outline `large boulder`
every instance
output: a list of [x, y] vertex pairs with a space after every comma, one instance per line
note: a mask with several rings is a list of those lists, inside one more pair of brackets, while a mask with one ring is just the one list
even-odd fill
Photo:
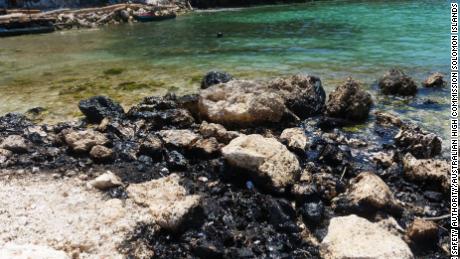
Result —
[[245, 126], [269, 122], [279, 122], [287, 110], [282, 97], [276, 93], [267, 91], [267, 87], [261, 83], [239, 80], [234, 80], [224, 84], [220, 84], [201, 91], [199, 101], [199, 112], [203, 118], [211, 122], [229, 125]]
[[399, 237], [379, 226], [379, 223], [373, 223], [363, 218], [353, 215], [349, 216], [339, 217], [332, 218], [329, 225], [327, 234], [320, 246], [320, 253], [322, 258], [327, 259], [338, 259], [359, 258], [374, 259], [387, 258], [410, 259], [415, 258], [407, 244]]
[[127, 191], [130, 197], [138, 204], [148, 207], [156, 223], [164, 229], [175, 231], [185, 227], [186, 223], [196, 220], [193, 217], [197, 211], [201, 207], [200, 202], [202, 198], [198, 195], [188, 195], [186, 189], [179, 184], [180, 177], [174, 173], [169, 176], [147, 182], [135, 184], [131, 184], [127, 187]]
[[[390, 189], [382, 179], [373, 173], [369, 172], [362, 172], [352, 180], [348, 189], [347, 192], [334, 199], [333, 207], [341, 209], [349, 209], [359, 213], [370, 214], [380, 210], [385, 210], [390, 212], [399, 211], [400, 205], [393, 195]], [[341, 206], [345, 206], [346, 207], [338, 208]]]
[[45, 246], [29, 244], [21, 244], [23, 245], [15, 244], [8, 244], [0, 248], [0, 258], [9, 259], [27, 259], [31, 258], [36, 259], [69, 259], [72, 258], [65, 253], [65, 252], [53, 249], [53, 248]]
[[210, 71], [204, 76], [201, 82], [201, 88], [204, 89], [209, 88], [209, 87], [217, 84], [226, 83], [233, 79], [233, 76], [225, 72], [215, 71]]
[[399, 95], [404, 96], [415, 95], [417, 91], [417, 86], [413, 79], [406, 75], [402, 70], [392, 69], [385, 74], [380, 80], [378, 84], [383, 94], [392, 95]]
[[324, 108], [326, 97], [326, 95], [319, 78], [314, 76], [297, 74], [287, 78], [278, 78], [268, 83], [270, 89], [280, 94], [285, 101], [285, 104], [289, 110], [299, 117], [303, 118], [321, 113]]
[[430, 88], [437, 87], [443, 87], [446, 85], [446, 81], [444, 79], [444, 75], [438, 72], [431, 74], [423, 83], [422, 82], [423, 86]]
[[373, 102], [370, 94], [362, 89], [359, 83], [351, 78], [348, 78], [345, 83], [340, 85], [331, 93], [330, 93], [326, 108], [327, 115], [334, 117], [345, 119], [352, 121], [362, 121], [368, 118], [369, 112], [371, 108]]
[[443, 190], [447, 192], [449, 190], [450, 178], [450, 167], [448, 161], [443, 160], [431, 159], [417, 159], [409, 153], [403, 157], [404, 175], [409, 180], [422, 183], [429, 183], [430, 185], [434, 185]]
[[257, 134], [251, 135], [243, 135], [233, 140], [226, 146], [222, 149], [222, 153], [225, 159], [232, 165], [236, 167], [242, 168], [250, 172], [255, 181], [265, 187], [275, 191], [282, 192], [287, 187], [293, 184], [297, 178], [300, 171], [300, 166], [296, 156], [289, 151], [285, 146], [273, 138], [266, 138]]
[[122, 116], [124, 114], [124, 110], [122, 106], [118, 103], [105, 96], [96, 96], [88, 99], [82, 100], [79, 103], [79, 108], [81, 112], [85, 115], [87, 120], [92, 123], [100, 123], [104, 118], [109, 117], [114, 117], [114, 118]]
[[396, 136], [394, 137], [396, 145], [406, 152], [409, 152], [417, 158], [430, 158], [440, 154], [442, 150], [442, 140], [436, 134], [427, 132], [417, 127], [405, 127], [400, 130]]

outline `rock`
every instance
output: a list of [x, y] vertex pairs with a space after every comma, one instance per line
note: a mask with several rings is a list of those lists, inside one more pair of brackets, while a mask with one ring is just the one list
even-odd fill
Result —
[[406, 234], [407, 237], [412, 243], [420, 245], [433, 245], [437, 243], [438, 237], [438, 226], [433, 221], [429, 221], [418, 218], [416, 218], [409, 226], [407, 229]]
[[345, 83], [340, 85], [329, 95], [329, 99], [326, 106], [326, 112], [328, 116], [335, 117], [346, 119], [352, 121], [362, 121], [368, 119], [369, 112], [373, 103], [371, 96], [368, 92], [364, 91], [359, 83], [351, 78], [348, 78]]
[[394, 114], [381, 111], [376, 111], [378, 112], [375, 112], [376, 119], [376, 123], [381, 125], [388, 126], [392, 126], [401, 127], [403, 124], [402, 120], [400, 119], [395, 115]]
[[210, 88], [202, 90], [200, 94], [198, 106], [200, 115], [205, 119], [211, 122], [218, 123], [226, 125], [245, 126], [271, 122], [279, 122], [287, 110], [282, 97], [276, 93], [266, 91], [267, 87], [260, 83], [249, 81], [237, 80], [233, 80], [224, 84], [216, 85]]
[[158, 133], [166, 145], [172, 146], [174, 147], [188, 149], [186, 148], [191, 148], [194, 143], [201, 137], [190, 130], [162, 130]]
[[392, 69], [383, 76], [380, 80], [378, 84], [383, 94], [392, 95], [399, 95], [404, 96], [415, 95], [417, 91], [417, 87], [414, 81], [403, 72], [396, 69]]
[[378, 165], [384, 168], [388, 168], [389, 167], [395, 162], [396, 162], [396, 155], [394, 151], [392, 151], [386, 152], [383, 151], [379, 152], [372, 154], [372, 160]]
[[19, 135], [11, 135], [7, 137], [0, 143], [0, 148], [4, 149], [9, 150], [14, 153], [24, 153], [28, 151], [28, 145], [26, 139]]
[[409, 152], [417, 158], [430, 158], [440, 154], [442, 150], [442, 141], [437, 135], [433, 133], [429, 133], [424, 131], [419, 128], [413, 127], [408, 127], [404, 129], [401, 129], [395, 137], [394, 137], [396, 145], [401, 148], [406, 152]]
[[113, 150], [104, 146], [98, 145], [96, 145], [92, 147], [90, 151], [90, 155], [94, 160], [102, 162], [107, 162], [113, 160], [114, 156]]
[[99, 132], [89, 129], [81, 131], [67, 130], [63, 133], [65, 142], [70, 146], [73, 151], [82, 153], [90, 151], [93, 146], [98, 145], [106, 145], [109, 141], [105, 135]]
[[109, 171], [107, 171], [107, 172], [90, 181], [88, 184], [89, 186], [100, 190], [104, 190], [119, 186], [123, 184], [120, 178], [113, 173]]
[[308, 141], [303, 128], [289, 128], [284, 130], [283, 131], [280, 136], [280, 139], [283, 144], [287, 145], [288, 148], [293, 151], [302, 153], [305, 152], [307, 145]]
[[416, 159], [412, 154], [407, 154], [403, 157], [404, 175], [407, 179], [418, 182], [427, 183], [431, 185], [435, 185], [439, 188], [445, 191], [449, 191], [450, 185], [450, 166], [448, 161], [432, 159]]
[[[382, 179], [373, 173], [369, 172], [362, 172], [351, 181], [350, 186], [346, 192], [333, 201], [333, 207], [337, 210], [350, 210], [362, 214], [370, 214], [380, 210], [385, 210], [391, 212], [398, 212], [400, 209], [400, 204], [394, 197], [390, 189]], [[349, 204], [344, 205], [347, 201]], [[348, 207], [349, 208], [340, 207], [342, 206]]]
[[0, 164], [1, 164], [7, 161], [7, 159], [13, 155], [13, 152], [10, 151], [5, 149], [0, 148]]
[[211, 71], [207, 73], [202, 80], [201, 85], [201, 89], [205, 89], [217, 84], [226, 83], [233, 79], [233, 76], [225, 72], [213, 71]]
[[201, 204], [200, 203], [201, 197], [198, 195], [187, 195], [186, 189], [179, 184], [180, 177], [176, 174], [171, 174], [169, 176], [147, 182], [136, 184], [131, 184], [127, 187], [127, 191], [130, 197], [138, 204], [148, 207], [156, 223], [164, 229], [175, 231], [183, 227], [185, 223], [195, 220], [192, 216], [196, 210], [200, 208]]
[[213, 137], [217, 139], [219, 141], [223, 143], [227, 144], [233, 139], [241, 135], [239, 132], [233, 131], [227, 131], [222, 125], [213, 123], [208, 123], [205, 121], [203, 121], [200, 126], [199, 130], [202, 136], [206, 138]]
[[187, 166], [187, 161], [185, 157], [180, 153], [174, 150], [167, 153], [166, 154], [166, 161], [168, 165], [169, 168], [173, 170], [185, 170]]
[[323, 111], [326, 98], [325, 92], [322, 86], [321, 81], [318, 77], [298, 74], [287, 78], [282, 78], [276, 79], [268, 83], [270, 89], [276, 93], [280, 94], [284, 101], [287, 108], [300, 118], [305, 118], [310, 116], [319, 114]]
[[54, 249], [46, 246], [27, 244], [20, 245], [16, 244], [10, 244], [0, 247], [0, 258], [9, 259], [27, 259], [31, 258], [36, 259], [69, 259], [72, 258], [65, 253], [65, 252]]
[[245, 169], [251, 172], [253, 178], [262, 185], [270, 189], [283, 192], [285, 188], [294, 183], [300, 171], [300, 165], [295, 155], [288, 151], [286, 147], [273, 138], [266, 138], [257, 134], [241, 136], [233, 140], [226, 146], [222, 149], [222, 153], [225, 159], [233, 166]]
[[300, 213], [301, 213], [303, 220], [312, 225], [318, 225], [321, 221], [323, 217], [324, 210], [324, 206], [322, 202], [318, 201], [319, 202], [307, 202], [302, 205], [300, 209]]
[[157, 136], [150, 134], [145, 137], [140, 146], [140, 148], [139, 153], [143, 155], [147, 155], [153, 158], [160, 158], [162, 154], [163, 146], [163, 144], [161, 140]]
[[444, 75], [441, 73], [437, 72], [432, 74], [422, 83], [423, 85], [424, 86], [429, 88], [434, 87], [443, 87], [446, 85], [446, 81], [444, 79]]
[[95, 123], [100, 123], [103, 119], [107, 117], [111, 117], [116, 118], [121, 116], [124, 114], [124, 110], [122, 106], [118, 103], [105, 96], [96, 96], [79, 102], [79, 108], [82, 113], [87, 117], [88, 122]]
[[372, 223], [365, 219], [354, 215], [349, 216], [332, 218], [329, 225], [327, 234], [321, 243], [320, 248], [320, 253], [322, 258], [327, 259], [365, 258], [370, 259], [390, 258], [407, 259], [415, 258], [410, 249], [404, 241], [399, 237], [392, 234], [383, 228], [379, 227], [377, 223]]
[[220, 149], [220, 145], [218, 141], [214, 138], [212, 137], [213, 138], [201, 139], [197, 140], [192, 146], [192, 151], [196, 152], [196, 154], [200, 155], [209, 156], [217, 153]]

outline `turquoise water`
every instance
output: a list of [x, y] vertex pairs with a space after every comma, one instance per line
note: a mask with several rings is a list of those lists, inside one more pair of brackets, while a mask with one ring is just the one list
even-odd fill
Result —
[[[53, 120], [78, 115], [75, 108], [78, 99], [95, 94], [107, 94], [129, 106], [144, 96], [172, 91], [185, 94], [197, 90], [202, 74], [213, 69], [223, 70], [242, 78], [252, 79], [267, 78], [300, 72], [314, 74], [320, 76], [327, 91], [331, 91], [344, 77], [351, 76], [363, 82], [366, 88], [373, 92], [378, 106], [397, 112], [404, 116], [421, 122], [447, 135], [448, 126], [446, 110], [448, 106], [447, 90], [422, 90], [416, 100], [399, 100], [379, 96], [373, 85], [376, 79], [391, 67], [400, 67], [420, 82], [432, 72], [438, 71], [448, 74], [449, 65], [449, 2], [421, 0], [415, 1], [327, 1], [294, 5], [268, 6], [240, 9], [195, 12], [165, 22], [114, 26], [95, 30], [65, 31], [51, 34], [0, 39], [0, 113], [25, 110], [35, 106], [50, 107], [48, 117]], [[428, 97], [439, 104], [426, 105], [422, 102]], [[215, 38], [216, 32], [224, 32], [224, 38]]]

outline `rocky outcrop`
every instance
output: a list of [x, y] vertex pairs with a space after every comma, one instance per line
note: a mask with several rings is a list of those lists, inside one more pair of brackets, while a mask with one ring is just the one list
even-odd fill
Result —
[[280, 139], [282, 143], [286, 145], [289, 149], [295, 152], [303, 153], [307, 147], [307, 144], [308, 140], [305, 134], [304, 129], [300, 128], [290, 128], [283, 130], [283, 131], [280, 136]]
[[72, 258], [65, 253], [66, 252], [61, 251], [45, 246], [29, 244], [18, 245], [16, 244], [10, 244], [0, 247], [0, 258], [11, 259], [26, 259], [30, 258], [39, 259], [69, 259]]
[[405, 177], [410, 180], [423, 183], [427, 183], [431, 185], [434, 185], [443, 190], [447, 192], [449, 190], [450, 178], [450, 167], [448, 162], [443, 160], [431, 159], [416, 159], [412, 154], [407, 154], [403, 157], [404, 175]]
[[415, 82], [401, 70], [393, 69], [388, 72], [379, 80], [378, 84], [383, 94], [392, 95], [397, 95], [406, 96], [415, 95], [417, 91], [417, 86]]
[[326, 111], [327, 115], [352, 121], [362, 121], [368, 118], [369, 112], [371, 108], [373, 102], [370, 94], [362, 89], [359, 83], [351, 78], [348, 78], [345, 83], [340, 85], [329, 95], [329, 99], [326, 106]]
[[66, 130], [63, 132], [64, 140], [74, 152], [82, 153], [89, 152], [91, 148], [97, 145], [102, 145], [100, 146], [106, 145], [109, 141], [105, 135], [99, 132], [89, 129], [80, 131], [70, 130]]
[[88, 99], [83, 100], [79, 102], [79, 108], [81, 112], [85, 115], [88, 122], [95, 123], [100, 123], [103, 119], [107, 117], [111, 117], [116, 118], [121, 116], [124, 114], [124, 110], [122, 106], [118, 103], [105, 96], [96, 96]]
[[224, 84], [220, 84], [201, 91], [199, 101], [199, 112], [205, 119], [211, 122], [227, 125], [232, 125], [245, 126], [269, 122], [279, 122], [286, 111], [286, 107], [281, 96], [273, 92], [268, 92], [266, 87], [263, 84], [250, 81], [234, 80]]
[[437, 72], [432, 74], [427, 78], [425, 79], [423, 83], [422, 83], [424, 87], [432, 88], [439, 87], [437, 88], [443, 87], [446, 85], [446, 81], [444, 79], [444, 75], [441, 73]]
[[369, 172], [363, 172], [353, 179], [351, 181], [350, 186], [346, 192], [335, 199], [333, 206], [337, 210], [348, 210], [362, 214], [370, 214], [378, 211], [385, 210], [391, 212], [398, 212], [401, 208], [399, 202], [394, 197], [390, 189], [382, 179], [373, 173]]
[[417, 127], [405, 127], [399, 131], [397, 135], [394, 137], [396, 145], [401, 148], [405, 152], [409, 152], [417, 158], [430, 158], [435, 156], [441, 153], [442, 149], [442, 141], [437, 135], [433, 133], [429, 133]]
[[268, 83], [268, 87], [275, 92], [280, 94], [284, 100], [287, 108], [300, 118], [305, 118], [309, 116], [316, 115], [323, 111], [326, 98], [325, 92], [322, 86], [321, 81], [318, 77], [307, 75], [302, 75], [300, 74], [289, 77], [276, 79]]
[[327, 259], [365, 258], [372, 259], [388, 258], [411, 259], [414, 257], [410, 249], [404, 241], [399, 237], [380, 227], [377, 223], [372, 223], [365, 219], [354, 215], [332, 218], [329, 225], [327, 234], [320, 246], [320, 251], [322, 258]]
[[179, 180], [180, 180], [179, 176], [175, 174], [168, 175], [169, 176], [147, 182], [136, 184], [132, 184], [127, 187], [127, 191], [130, 197], [133, 198], [136, 203], [148, 207], [155, 221], [155, 223], [165, 229], [173, 231], [179, 230], [184, 227], [184, 224], [192, 220], [194, 212], [200, 208], [200, 203], [201, 197], [198, 195], [188, 195], [186, 189], [180, 185]]
[[257, 134], [241, 136], [233, 140], [226, 146], [222, 149], [222, 153], [225, 159], [232, 165], [249, 171], [254, 179], [261, 185], [274, 191], [282, 192], [287, 187], [293, 184], [299, 174], [300, 168], [299, 163], [295, 155], [288, 151], [286, 147], [273, 138], [266, 138]]
[[226, 83], [233, 79], [233, 76], [225, 72], [213, 71], [209, 71], [203, 78], [201, 84], [201, 89], [205, 89], [210, 87], [211, 86], [222, 83]]

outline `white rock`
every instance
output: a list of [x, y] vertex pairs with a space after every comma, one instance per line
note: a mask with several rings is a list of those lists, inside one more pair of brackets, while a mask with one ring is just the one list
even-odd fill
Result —
[[258, 134], [244, 135], [233, 140], [221, 150], [224, 157], [231, 165], [245, 169], [253, 172], [254, 178], [267, 187], [279, 191], [283, 191], [285, 187], [294, 183], [300, 171], [300, 165], [295, 155], [288, 151], [286, 147], [273, 138], [266, 138]]
[[122, 185], [122, 182], [120, 178], [113, 173], [109, 171], [107, 171], [107, 172], [99, 176], [88, 183], [89, 186], [92, 187], [102, 190]]
[[34, 245], [30, 244], [24, 245], [8, 244], [3, 247], [0, 247], [0, 259], [71, 259], [65, 252], [56, 250], [52, 248], [44, 246]]
[[184, 130], [186, 129], [182, 130], [160, 130], [159, 134], [163, 141], [167, 144], [182, 148], [189, 148], [201, 137], [190, 130]]
[[186, 189], [179, 184], [179, 176], [175, 174], [168, 175], [169, 176], [143, 183], [129, 185], [127, 189], [129, 196], [138, 204], [149, 207], [151, 213], [156, 223], [163, 228], [171, 230], [175, 230], [179, 228], [184, 221], [187, 220], [192, 211], [200, 206], [201, 197], [198, 195], [187, 195]]
[[325, 259], [342, 259], [357, 258], [376, 259], [387, 258], [410, 259], [415, 258], [407, 244], [399, 237], [380, 227], [377, 223], [373, 223], [363, 218], [353, 215], [348, 216], [332, 218], [328, 229], [328, 233], [320, 245], [320, 249], [321, 257]]
[[304, 151], [307, 145], [307, 137], [306, 137], [303, 129], [301, 128], [290, 128], [283, 130], [283, 131], [280, 136], [280, 140], [284, 143], [286, 143], [289, 148], [293, 150]]

